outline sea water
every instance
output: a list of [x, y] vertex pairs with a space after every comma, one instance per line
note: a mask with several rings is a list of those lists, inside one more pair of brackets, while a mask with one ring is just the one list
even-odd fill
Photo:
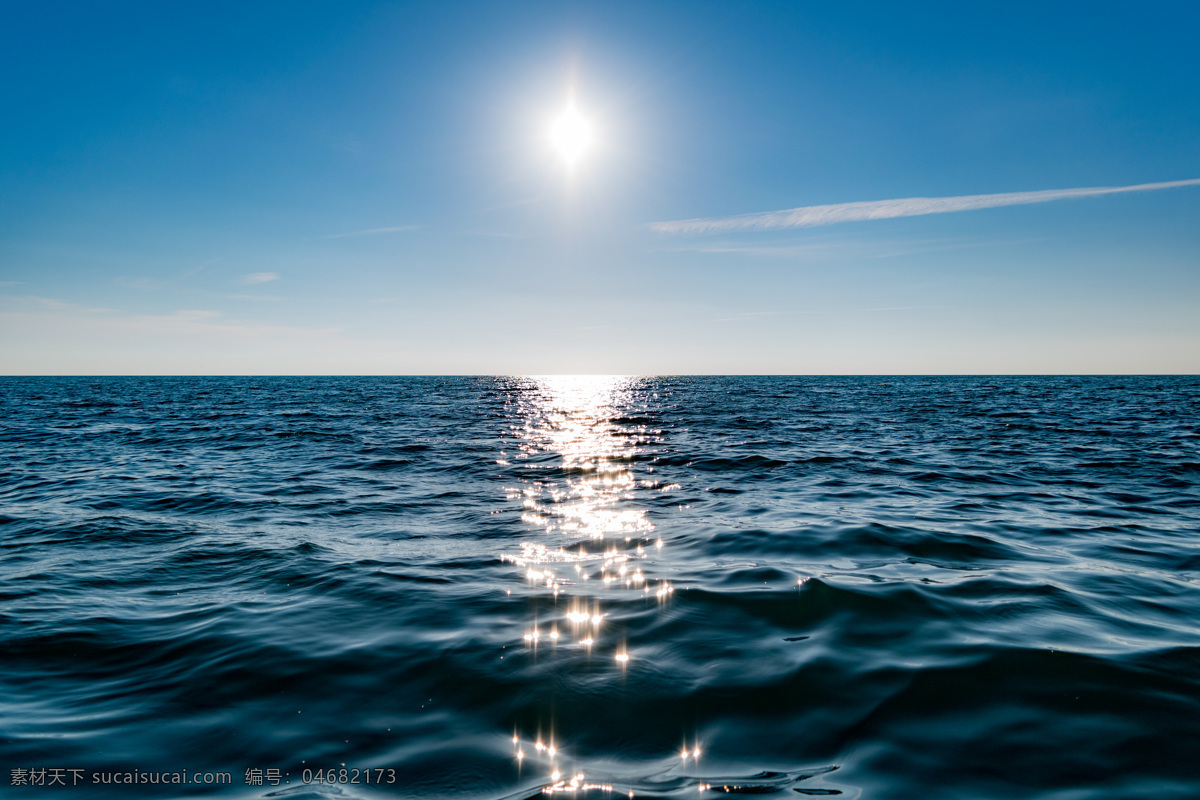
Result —
[[1193, 377], [854, 377], [180, 378], [2, 378], [0, 388], [0, 794], [13, 797], [592, 797], [704, 797], [709, 792], [869, 798], [1196, 798], [1200, 792], [1200, 379]]

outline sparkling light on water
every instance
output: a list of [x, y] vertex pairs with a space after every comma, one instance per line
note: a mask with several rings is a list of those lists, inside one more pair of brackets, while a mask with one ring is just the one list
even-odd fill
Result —
[[[602, 599], [630, 593], [663, 602], [675, 591], [663, 573], [664, 540], [656, 535], [645, 509], [630, 506], [637, 490], [673, 490], [679, 486], [660, 487], [654, 480], [637, 480], [628, 465], [639, 450], [639, 438], [614, 422], [631, 382], [626, 378], [564, 376], [537, 379], [538, 400], [525, 406], [524, 425], [517, 432], [517, 454], [504, 453], [506, 461], [529, 469], [519, 485], [507, 487], [505, 501], [521, 501], [521, 519], [530, 535], [500, 557], [520, 570], [513, 577], [524, 581], [528, 591], [550, 600], [557, 619], [566, 624], [579, 647], [574, 654], [556, 650], [555, 659], [588, 658], [594, 646], [600, 645], [607, 615], [601, 606]], [[611, 785], [586, 783], [582, 772], [568, 780], [553, 766], [545, 792], [597, 789], [612, 791]], [[557, 627], [542, 630], [531, 618], [522, 637], [532, 650], [543, 637], [555, 641], [562, 635]], [[623, 641], [611, 656], [623, 673], [635, 663]], [[533, 751], [555, 762], [558, 749], [537, 739]], [[518, 763], [525, 757], [516, 734], [512, 739]], [[621, 634], [618, 626], [604, 635], [610, 641]], [[553, 476], [542, 477], [547, 464], [557, 466]], [[633, 431], [650, 437], [657, 431]], [[563, 607], [562, 592], [570, 598]]]

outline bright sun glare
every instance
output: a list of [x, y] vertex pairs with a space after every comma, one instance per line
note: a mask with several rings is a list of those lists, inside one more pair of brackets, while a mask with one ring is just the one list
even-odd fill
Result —
[[573, 167], [592, 144], [593, 136], [591, 125], [572, 104], [565, 109], [552, 124], [550, 130], [550, 141], [569, 167]]

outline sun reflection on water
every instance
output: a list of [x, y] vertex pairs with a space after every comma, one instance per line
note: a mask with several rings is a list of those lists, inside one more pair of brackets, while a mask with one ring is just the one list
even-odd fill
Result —
[[[542, 598], [519, 634], [531, 654], [544, 641], [569, 640], [576, 647], [554, 649], [554, 659], [590, 659], [594, 653], [608, 659], [615, 680], [639, 666], [636, 649], [629, 647], [618, 616], [610, 620], [611, 604], [642, 596], [652, 606], [667, 602], [675, 590], [665, 574], [664, 543], [644, 509], [636, 503], [640, 493], [678, 489], [678, 485], [662, 486], [649, 475], [638, 480], [633, 469], [663, 434], [634, 412], [637, 379], [606, 376], [555, 376], [535, 379], [519, 401], [519, 413], [509, 429], [510, 442], [499, 459], [520, 482], [505, 487], [506, 500], [521, 502], [521, 518], [528, 536], [500, 558], [515, 567], [514, 576], [527, 587], [517, 595]], [[518, 763], [532, 755], [544, 761], [552, 781], [544, 791], [613, 790], [609, 784], [587, 782], [582, 772], [568, 773], [556, 756], [557, 748], [538, 739], [530, 754], [519, 735], [513, 735], [514, 757]], [[699, 757], [698, 745], [690, 755]]]
[[[589, 648], [600, 643], [599, 625], [603, 617], [597, 595], [610, 590], [631, 590], [663, 601], [673, 590], [668, 580], [652, 578], [663, 545], [644, 509], [633, 505], [636, 490], [656, 487], [654, 481], [636, 480], [630, 466], [645, 444], [660, 434], [635, 418], [623, 416], [634, 381], [614, 376], [554, 376], [535, 379], [536, 392], [531, 392], [514, 431], [517, 451], [510, 460], [526, 471], [521, 485], [506, 488], [506, 499], [522, 501], [522, 520], [529, 529], [545, 535], [542, 541], [521, 541], [518, 552], [502, 554], [502, 559], [519, 567], [529, 587], [550, 593], [555, 600], [564, 591], [574, 597], [561, 618], [568, 621], [576, 642]], [[544, 636], [535, 626], [522, 633], [524, 642], [535, 646]], [[622, 665], [630, 659], [627, 652], [613, 653]]]
[[[569, 770], [562, 762], [576, 760], [560, 751], [553, 741], [547, 742], [538, 737], [533, 743], [533, 758], [539, 761], [536, 768], [545, 772], [550, 781], [541, 787], [542, 794], [552, 794], [561, 792], [576, 793], [586, 793], [592, 790], [611, 792], [616, 788], [611, 781], [588, 780], [585, 772], [573, 767]], [[680, 760], [672, 762], [671, 758], [660, 759], [657, 772], [660, 776], [690, 763], [694, 766], [699, 763], [702, 752], [698, 739], [690, 748], [686, 741], [678, 755]], [[760, 785], [740, 786], [725, 785], [721, 788], [727, 791], [778, 791], [778, 785], [764, 786]], [[523, 746], [530, 740], [523, 740], [518, 733], [512, 737], [515, 759], [520, 763], [527, 757]], [[712, 788], [712, 784], [703, 780], [697, 780], [693, 786], [701, 792]], [[622, 786], [618, 791], [634, 796], [634, 790]]]

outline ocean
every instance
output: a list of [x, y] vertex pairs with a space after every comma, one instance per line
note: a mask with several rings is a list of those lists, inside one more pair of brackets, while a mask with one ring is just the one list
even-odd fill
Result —
[[467, 798], [702, 798], [711, 792], [899, 800], [1200, 798], [1200, 377], [965, 377], [308, 377], [0, 378], [0, 793], [6, 797]]

